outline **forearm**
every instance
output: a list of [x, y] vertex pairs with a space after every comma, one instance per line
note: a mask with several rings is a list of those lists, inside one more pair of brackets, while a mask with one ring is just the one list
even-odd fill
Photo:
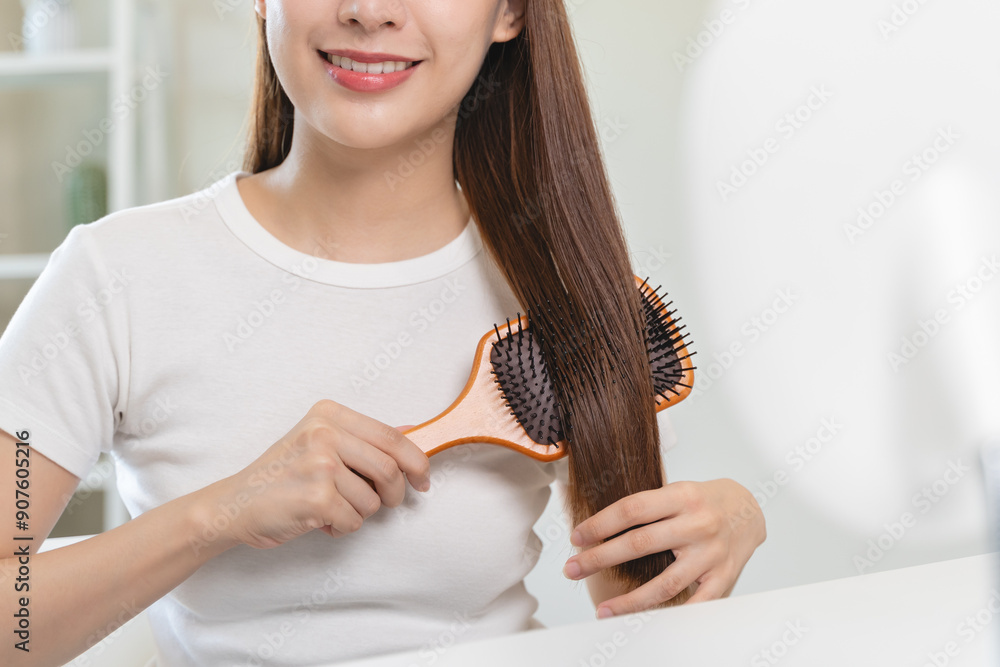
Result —
[[[82, 542], [29, 557], [27, 582], [17, 557], [0, 559], [0, 578], [3, 592], [0, 598], [1, 637], [0, 664], [13, 666], [56, 666], [64, 664], [88, 649], [191, 576], [200, 566], [233, 545], [225, 541], [203, 542], [196, 550], [191, 541], [201, 535], [212, 511], [213, 486], [198, 492], [181, 497], [146, 512], [123, 525]], [[15, 614], [22, 609], [21, 598], [28, 598], [28, 652], [14, 646], [21, 641], [14, 632], [19, 621]], [[30, 588], [19, 591], [14, 587], [19, 583]]]

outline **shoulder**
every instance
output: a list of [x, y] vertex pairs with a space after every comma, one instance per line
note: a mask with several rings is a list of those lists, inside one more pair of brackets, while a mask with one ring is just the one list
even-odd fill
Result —
[[216, 199], [236, 189], [235, 182], [238, 172], [234, 172], [203, 189], [190, 194], [151, 204], [133, 207], [111, 213], [94, 222], [78, 225], [72, 228], [57, 252], [62, 251], [64, 246], [71, 247], [84, 246], [90, 251], [108, 258], [115, 256], [133, 256], [141, 247], [150, 251], [164, 251], [173, 243], [181, 243], [190, 246], [194, 236], [216, 233], [219, 227], [210, 223], [220, 220]]
[[160, 227], [174, 225], [193, 225], [208, 218], [219, 217], [215, 200], [236, 190], [235, 180], [239, 172], [233, 172], [203, 189], [190, 194], [151, 204], [133, 207], [112, 213], [94, 222], [77, 226], [96, 236], [117, 234], [140, 231], [148, 232]]

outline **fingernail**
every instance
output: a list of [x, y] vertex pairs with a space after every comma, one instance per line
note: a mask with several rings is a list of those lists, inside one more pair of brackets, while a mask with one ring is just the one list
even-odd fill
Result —
[[572, 534], [570, 538], [571, 543], [576, 546], [582, 546], [583, 542], [583, 537], [579, 530], [575, 530]]
[[429, 480], [425, 480], [418, 488], [418, 490], [422, 492], [426, 492], [430, 490], [431, 486], [431, 482]]
[[581, 573], [581, 569], [579, 565], [576, 561], [570, 561], [566, 563], [563, 569], [563, 572], [566, 577], [571, 579], [575, 579], [579, 577]]
[[600, 607], [597, 611], [597, 619], [606, 618], [612, 616], [613, 614], [612, 610], [608, 607]]

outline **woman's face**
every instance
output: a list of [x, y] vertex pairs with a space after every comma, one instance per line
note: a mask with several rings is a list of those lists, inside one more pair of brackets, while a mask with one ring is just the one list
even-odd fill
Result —
[[[344, 146], [359, 148], [386, 147], [427, 131], [458, 112], [457, 106], [474, 81], [490, 44], [515, 38], [523, 24], [523, 0], [256, 0], [257, 13], [266, 19], [267, 44], [279, 79], [296, 109], [296, 134], [314, 132]], [[343, 73], [342, 61], [327, 54], [344, 50], [395, 55], [406, 61], [419, 61], [398, 85], [388, 89], [363, 92], [348, 87], [363, 77]]]

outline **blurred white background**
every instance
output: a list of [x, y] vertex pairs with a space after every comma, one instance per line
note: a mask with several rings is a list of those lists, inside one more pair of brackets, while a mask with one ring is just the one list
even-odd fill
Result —
[[[670, 480], [732, 477], [754, 491], [767, 517], [768, 538], [746, 567], [734, 595], [991, 552], [979, 449], [1000, 431], [1000, 168], [998, 164], [1000, 101], [1000, 46], [993, 36], [1000, 25], [1000, 5], [984, 0], [931, 3], [855, 0], [831, 3], [772, 0], [668, 2], [569, 2], [600, 124], [606, 124], [605, 151], [638, 269], [666, 285], [693, 337], [698, 380], [695, 394], [669, 411], [680, 441], [665, 457]], [[532, 590], [558, 590], [559, 557], [532, 573]]]
[[[1000, 437], [1000, 169], [996, 161], [999, 145], [1000, 6], [994, 0], [845, 0], [835, 3], [783, 0], [680, 1], [567, 0], [614, 186], [633, 252], [635, 271], [665, 286], [692, 334], [698, 369], [697, 392], [669, 412], [680, 441], [665, 457], [670, 481], [732, 477], [756, 493], [767, 517], [768, 538], [745, 569], [734, 595], [990, 552], [980, 447]], [[93, 158], [106, 163], [120, 203], [141, 204], [194, 192], [239, 168], [256, 44], [251, 0], [147, 0], [134, 3], [128, 26], [110, 21], [108, 0], [76, 0], [80, 48], [101, 49], [118, 29], [129, 38], [126, 90], [154, 71], [159, 73], [127, 117], [135, 135], [122, 124], [94, 147]], [[54, 166], [107, 116], [115, 77], [21, 71], [13, 53], [3, 53], [0, 64], [0, 255], [49, 252], [65, 237], [67, 194]], [[560, 569], [570, 551], [556, 496], [536, 529], [546, 548], [527, 586], [541, 601], [538, 618], [549, 626], [594, 618], [586, 586], [563, 579]], [[6, 323], [32, 282], [13, 271], [0, 284], [0, 327]], [[16, 50], [23, 8], [11, 1], [0, 6], [1, 49]], [[111, 171], [130, 153], [135, 161], [117, 181]]]

